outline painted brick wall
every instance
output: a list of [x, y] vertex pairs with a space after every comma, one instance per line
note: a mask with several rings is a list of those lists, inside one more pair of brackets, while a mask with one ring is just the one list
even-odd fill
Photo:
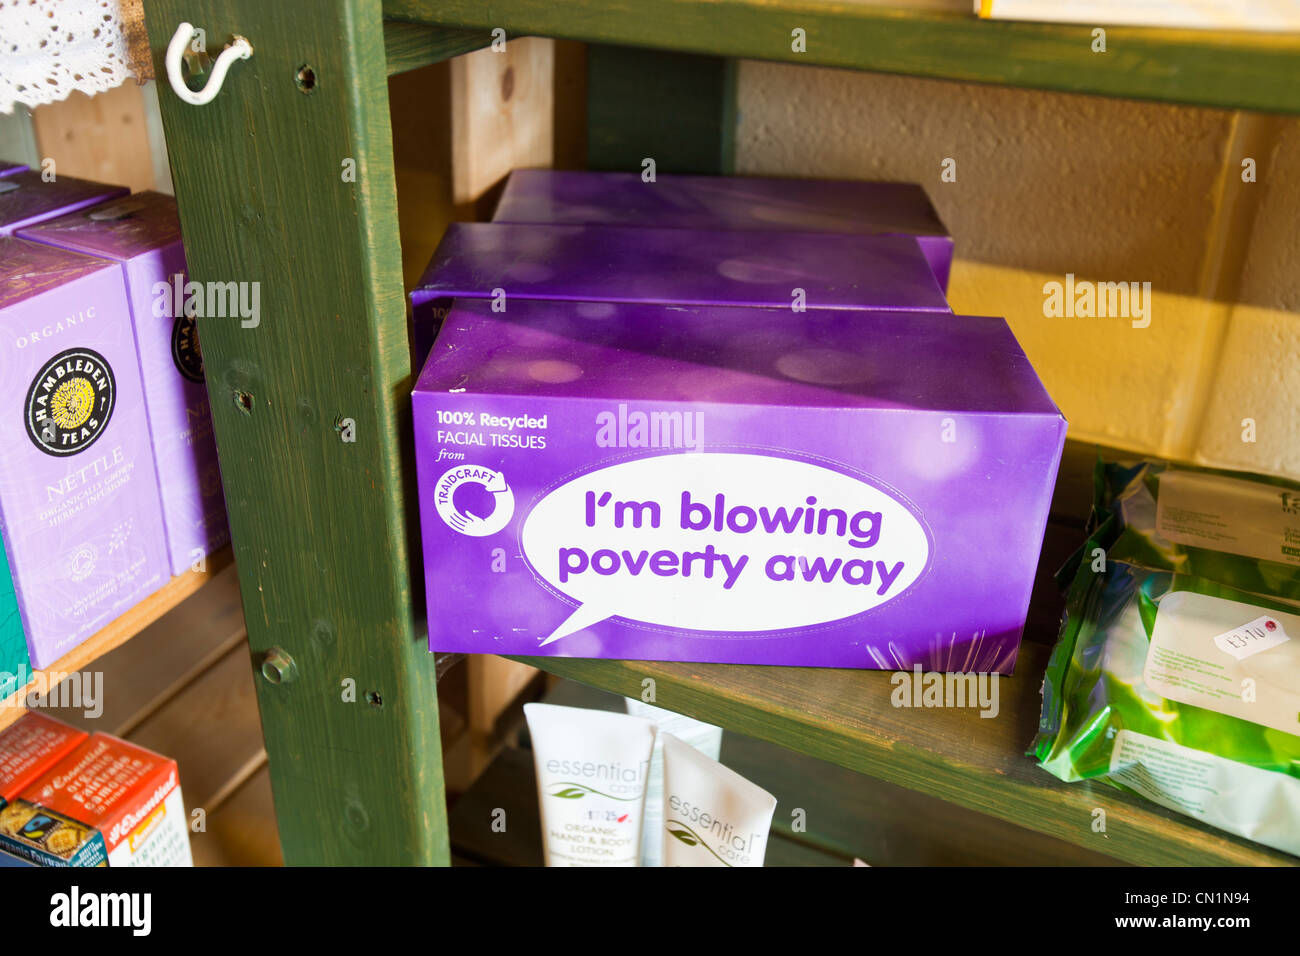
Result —
[[[1230, 112], [746, 61], [739, 66], [736, 170], [742, 174], [913, 180], [923, 183], [958, 243], [949, 297], [958, 312], [1005, 315], [1068, 420], [1073, 437], [1184, 460], [1300, 477], [1300, 121]], [[1134, 317], [1047, 317], [1043, 286], [1070, 273], [1080, 282], [1150, 282], [1149, 325]], [[1244, 158], [1254, 159], [1256, 182], [1242, 182]], [[955, 183], [942, 180], [945, 159], [956, 174]]]

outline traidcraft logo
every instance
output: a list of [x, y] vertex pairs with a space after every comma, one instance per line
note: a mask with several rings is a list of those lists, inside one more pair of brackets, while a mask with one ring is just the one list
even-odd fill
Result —
[[34, 445], [47, 454], [58, 457], [69, 456], [89, 447], [104, 431], [112, 414], [116, 395], [115, 381], [111, 368], [103, 356], [88, 348], [72, 348], [57, 354], [43, 366], [32, 382], [25, 403], [27, 432]]
[[460, 465], [447, 470], [438, 481], [435, 488], [435, 506], [438, 514], [447, 525], [459, 533], [469, 536], [484, 537], [502, 531], [513, 515], [515, 504], [513, 492], [502, 473], [485, 467], [472, 465]]

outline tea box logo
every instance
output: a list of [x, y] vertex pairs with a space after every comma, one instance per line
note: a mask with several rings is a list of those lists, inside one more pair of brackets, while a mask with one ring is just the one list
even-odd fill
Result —
[[201, 384], [204, 382], [204, 368], [195, 319], [191, 316], [181, 315], [175, 319], [172, 336], [172, 357], [177, 370], [189, 381]]
[[34, 445], [47, 454], [58, 457], [73, 455], [94, 443], [105, 430], [114, 409], [116, 390], [114, 377], [110, 366], [100, 354], [87, 348], [73, 348], [59, 353], [46, 363], [32, 381], [25, 403], [27, 432]]

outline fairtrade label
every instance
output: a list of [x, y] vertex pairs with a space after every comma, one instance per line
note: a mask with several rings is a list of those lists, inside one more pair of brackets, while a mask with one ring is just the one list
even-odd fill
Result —
[[579, 476], [549, 491], [529, 512], [520, 535], [525, 556], [536, 572], [552, 589], [580, 606], [541, 643], [550, 644], [611, 616], [663, 628], [711, 632], [755, 633], [814, 627], [868, 611], [902, 595], [920, 576], [928, 564], [930, 548], [927, 530], [903, 502], [867, 481], [813, 462], [744, 453], [694, 453], [649, 457], [622, 462]]

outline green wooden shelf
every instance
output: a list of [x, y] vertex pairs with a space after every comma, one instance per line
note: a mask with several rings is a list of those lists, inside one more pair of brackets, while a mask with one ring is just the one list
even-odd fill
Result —
[[[728, 731], [723, 736], [720, 761], [778, 798], [765, 866], [850, 866], [856, 857], [874, 866], [942, 865], [1115, 866], [1115, 860], [1098, 851], [1080, 847], [856, 773], [780, 746]], [[532, 752], [507, 746], [482, 776], [455, 803], [449, 819], [454, 862], [498, 866], [540, 866], [543, 852]], [[573, 681], [561, 680], [544, 696], [547, 703], [619, 712], [626, 709], [622, 698]], [[506, 833], [500, 832], [498, 807], [510, 823]]]
[[[1300, 113], [1300, 35], [1107, 27], [1105, 53], [1093, 53], [1093, 26], [980, 20], [972, 13], [836, 0], [643, 0], [615, 5], [599, 0], [561, 3], [549, 0], [383, 0], [385, 18], [484, 34], [480, 47], [488, 44], [491, 29], [504, 28], [508, 36], [535, 35], [702, 54], [846, 68], [963, 81], [1271, 112]], [[806, 53], [792, 50], [792, 30], [805, 30]], [[409, 59], [410, 48], [404, 48], [399, 63]]]
[[[640, 697], [646, 678], [654, 680], [657, 705], [874, 777], [1130, 863], [1153, 865], [1296, 865], [1296, 858], [1228, 835], [1108, 786], [1089, 783], [1064, 784], [1040, 769], [1024, 753], [1037, 727], [1040, 687], [1048, 651], [1043, 645], [1024, 643], [1015, 676], [1000, 681], [1000, 714], [987, 719], [971, 708], [894, 708], [890, 672], [528, 657], [518, 659], [548, 672], [621, 695]], [[1106, 811], [1106, 833], [1093, 832], [1094, 810]]]

